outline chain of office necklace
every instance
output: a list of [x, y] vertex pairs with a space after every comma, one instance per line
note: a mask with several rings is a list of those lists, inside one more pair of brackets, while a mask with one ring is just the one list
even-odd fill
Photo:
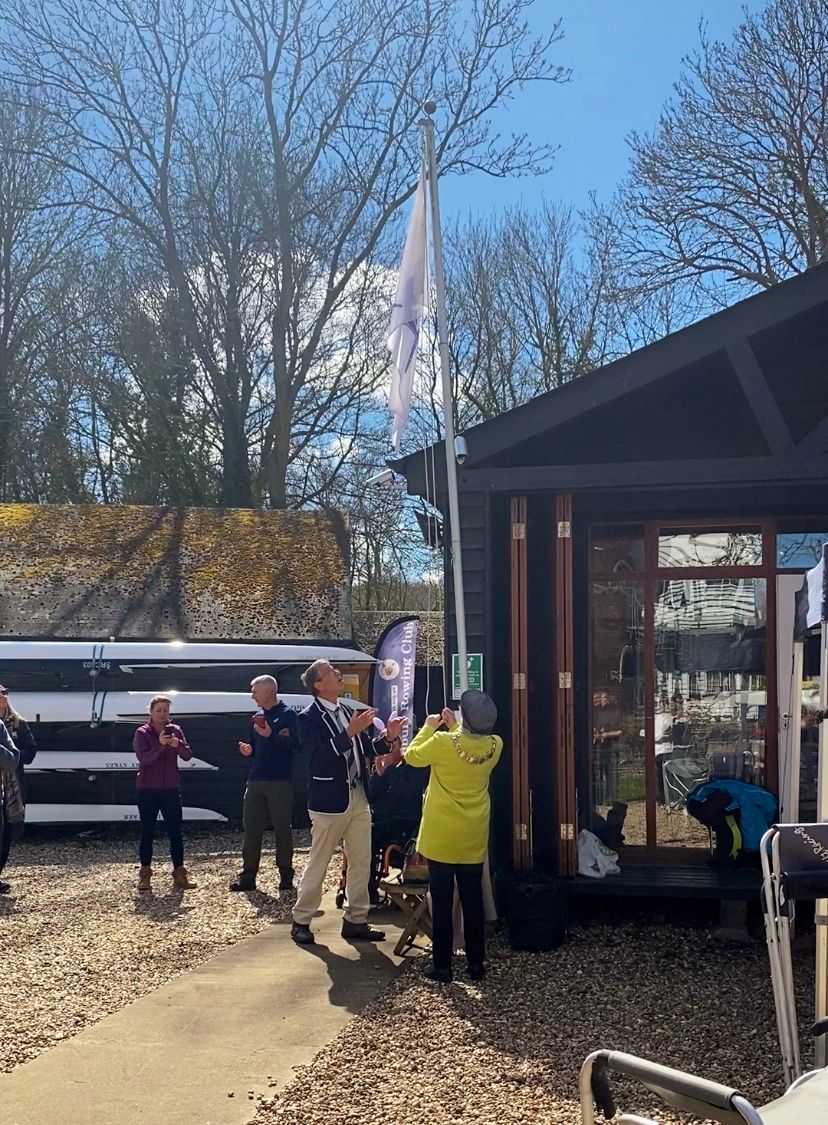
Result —
[[491, 743], [490, 750], [485, 755], [472, 755], [463, 750], [461, 746], [459, 732], [452, 732], [450, 735], [454, 750], [461, 759], [472, 764], [482, 764], [491, 759], [496, 751], [496, 740], [494, 736], [490, 736]]

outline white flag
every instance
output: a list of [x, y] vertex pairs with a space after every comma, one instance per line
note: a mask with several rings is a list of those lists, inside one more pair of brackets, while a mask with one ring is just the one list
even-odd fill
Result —
[[428, 269], [425, 173], [424, 168], [420, 175], [400, 266], [398, 285], [388, 332], [388, 345], [391, 353], [392, 375], [389, 396], [389, 407], [394, 417], [392, 433], [392, 446], [397, 452], [409, 412], [422, 321], [428, 307]]

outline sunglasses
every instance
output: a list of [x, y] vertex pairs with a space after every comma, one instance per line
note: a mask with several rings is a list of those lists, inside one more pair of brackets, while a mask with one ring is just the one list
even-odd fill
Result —
[[0, 689], [0, 696], [8, 696], [9, 693], [7, 689]]

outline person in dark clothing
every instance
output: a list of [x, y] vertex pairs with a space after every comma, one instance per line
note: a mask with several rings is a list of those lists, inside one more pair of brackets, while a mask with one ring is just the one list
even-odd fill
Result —
[[[25, 783], [24, 770], [26, 765], [30, 765], [36, 756], [37, 746], [29, 725], [15, 710], [10, 702], [8, 690], [0, 684], [0, 721], [4, 724], [12, 743], [19, 753], [18, 763], [16, 773], [22, 796], [25, 801]], [[10, 823], [4, 817], [2, 831], [0, 831], [0, 874], [2, 874], [8, 860], [12, 844], [22, 832], [22, 822]], [[9, 883], [0, 881], [0, 894], [8, 894], [11, 888]]]
[[19, 751], [12, 740], [4, 723], [0, 720], [0, 771], [10, 773], [15, 772], [19, 764]]
[[264, 834], [269, 819], [273, 826], [281, 891], [293, 891], [293, 838], [292, 834], [293, 774], [293, 756], [298, 750], [296, 713], [278, 699], [278, 683], [272, 676], [262, 675], [251, 681], [251, 695], [261, 710], [254, 718], [250, 727], [249, 741], [239, 743], [239, 752], [251, 760], [243, 804], [243, 824], [242, 869], [236, 881], [229, 886], [231, 891], [255, 891]]
[[370, 800], [372, 816], [372, 850], [374, 862], [369, 883], [370, 902], [375, 905], [379, 900], [378, 884], [381, 873], [382, 851], [392, 843], [404, 845], [418, 832], [422, 810], [423, 794], [429, 779], [429, 770], [410, 767], [403, 759], [401, 750], [375, 759], [375, 772], [370, 779]]
[[136, 730], [133, 746], [139, 765], [136, 787], [136, 800], [141, 821], [139, 891], [151, 891], [153, 841], [159, 811], [168, 834], [173, 865], [173, 884], [178, 889], [192, 889], [184, 862], [181, 797], [178, 758], [186, 761], [192, 757], [192, 751], [180, 726], [170, 723], [170, 698], [156, 695], [149, 704], [149, 721]]
[[621, 714], [614, 697], [606, 689], [600, 688], [593, 693], [593, 771], [594, 801], [595, 805], [610, 805], [617, 797], [618, 769], [623, 732], [621, 728]]

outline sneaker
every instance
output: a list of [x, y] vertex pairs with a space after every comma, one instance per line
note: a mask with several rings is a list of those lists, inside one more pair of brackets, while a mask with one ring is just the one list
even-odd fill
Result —
[[314, 943], [315, 939], [309, 925], [305, 925], [294, 922], [291, 928], [291, 937], [294, 942], [301, 945], [309, 945]]
[[347, 920], [343, 920], [341, 936], [347, 940], [360, 941], [380, 942], [385, 940], [385, 932], [374, 929], [366, 923], [357, 924]]
[[229, 885], [229, 890], [232, 892], [256, 891], [256, 885], [255, 880], [252, 881], [241, 876], [237, 880]]
[[436, 983], [447, 984], [452, 982], [453, 976], [450, 969], [440, 969], [432, 967], [423, 971], [423, 976], [427, 979]]

